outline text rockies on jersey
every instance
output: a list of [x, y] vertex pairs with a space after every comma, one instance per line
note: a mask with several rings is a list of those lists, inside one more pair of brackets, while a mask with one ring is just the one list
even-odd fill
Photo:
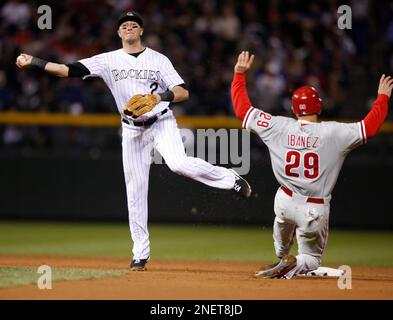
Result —
[[133, 79], [138, 79], [154, 81], [158, 82], [160, 81], [162, 77], [160, 71], [148, 70], [143, 70], [131, 69], [127, 70], [123, 69], [122, 70], [116, 69], [111, 70], [111, 71], [115, 81], [123, 80], [128, 78]]

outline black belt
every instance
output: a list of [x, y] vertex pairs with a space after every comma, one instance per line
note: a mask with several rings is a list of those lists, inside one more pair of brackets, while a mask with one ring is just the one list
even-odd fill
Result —
[[144, 121], [136, 121], [132, 120], [130, 121], [124, 118], [122, 118], [122, 122], [126, 123], [126, 124], [130, 125], [131, 123], [137, 126], [149, 127], [150, 126], [157, 121], [159, 116], [163, 115], [168, 112], [168, 109], [164, 109], [163, 111], [152, 117]]

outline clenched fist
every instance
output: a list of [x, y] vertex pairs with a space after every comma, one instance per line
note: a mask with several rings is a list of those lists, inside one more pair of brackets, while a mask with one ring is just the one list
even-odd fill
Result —
[[20, 68], [22, 69], [31, 66], [33, 56], [23, 53], [22, 53], [17, 57], [16, 61], [16, 65]]

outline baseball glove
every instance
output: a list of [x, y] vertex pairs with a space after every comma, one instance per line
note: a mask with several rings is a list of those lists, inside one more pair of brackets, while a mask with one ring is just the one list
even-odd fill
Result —
[[150, 111], [157, 105], [158, 101], [157, 97], [153, 94], [138, 94], [136, 95], [135, 95], [125, 104], [123, 108], [126, 115], [136, 118]]

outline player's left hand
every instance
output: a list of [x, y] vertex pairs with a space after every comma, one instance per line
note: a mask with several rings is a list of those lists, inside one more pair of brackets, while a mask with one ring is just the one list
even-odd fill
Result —
[[155, 94], [136, 94], [138, 95], [134, 95], [123, 107], [125, 115], [131, 116], [135, 118], [140, 116], [148, 112], [149, 112], [158, 104], [159, 100]]
[[256, 56], [252, 54], [250, 57], [250, 53], [247, 51], [243, 51], [239, 54], [237, 62], [234, 68], [234, 71], [238, 73], [244, 73], [248, 71], [251, 67], [253, 63], [255, 57]]
[[384, 94], [388, 96], [389, 98], [391, 95], [391, 94], [393, 87], [393, 79], [389, 76], [385, 76], [385, 74], [383, 74], [380, 79], [378, 90], [378, 94]]

